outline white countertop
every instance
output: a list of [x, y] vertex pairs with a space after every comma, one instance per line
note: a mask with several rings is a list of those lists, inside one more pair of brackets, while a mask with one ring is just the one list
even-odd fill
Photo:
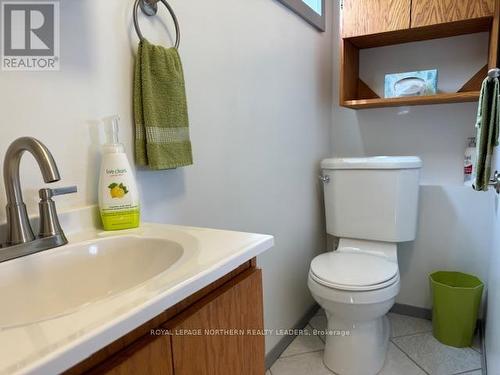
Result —
[[[70, 243], [94, 241], [101, 238], [125, 235], [138, 236], [159, 236], [179, 243], [188, 250], [189, 256], [183, 257], [165, 271], [138, 286], [116, 295], [81, 307], [76, 311], [60, 317], [32, 324], [0, 330], [0, 374], [53, 374], [62, 372], [85, 359], [90, 355], [128, 333], [172, 306], [273, 246], [273, 236], [219, 230], [156, 224], [144, 224], [139, 229], [115, 232], [104, 232], [90, 229], [68, 236]], [[30, 257], [42, 257], [50, 253], [64, 251], [67, 246], [32, 255]]]

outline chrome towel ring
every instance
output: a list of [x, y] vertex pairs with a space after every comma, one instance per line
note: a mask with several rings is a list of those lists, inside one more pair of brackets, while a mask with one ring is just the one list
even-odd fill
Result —
[[135, 0], [133, 11], [133, 16], [134, 26], [138, 36], [141, 41], [145, 39], [140, 29], [138, 18], [138, 12], [139, 6], [145, 15], [152, 16], [157, 13], [157, 2], [161, 1], [165, 6], [169, 12], [174, 22], [176, 34], [175, 48], [178, 48], [180, 44], [180, 29], [178, 20], [172, 8], [166, 0]]

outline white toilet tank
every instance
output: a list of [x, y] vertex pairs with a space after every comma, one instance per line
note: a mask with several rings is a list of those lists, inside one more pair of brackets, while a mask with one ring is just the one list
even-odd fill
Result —
[[418, 212], [419, 178], [422, 162], [420, 158], [412, 156], [396, 157], [389, 157], [381, 156], [364, 158], [344, 158], [324, 159], [321, 164], [324, 177], [329, 176], [329, 181], [324, 184], [325, 203], [327, 232], [338, 237], [391, 242], [402, 242], [415, 240]]

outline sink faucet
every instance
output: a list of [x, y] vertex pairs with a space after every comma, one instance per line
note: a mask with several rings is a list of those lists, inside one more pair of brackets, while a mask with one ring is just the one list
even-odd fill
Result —
[[55, 182], [60, 180], [59, 172], [56, 164], [49, 150], [39, 141], [33, 138], [28, 137], [24, 137], [16, 140], [10, 145], [5, 155], [3, 172], [7, 201], [6, 212], [7, 210], [7, 245], [14, 245], [33, 241], [35, 237], [30, 225], [26, 207], [23, 201], [20, 183], [19, 171], [21, 158], [24, 152], [27, 151], [33, 155], [38, 164], [45, 182], [50, 183]]
[[26, 208], [22, 195], [19, 173], [20, 162], [23, 153], [27, 151], [31, 153], [37, 162], [45, 182], [52, 183], [60, 180], [58, 168], [52, 155], [46, 146], [35, 138], [23, 137], [14, 141], [9, 147], [5, 155], [3, 172], [7, 201], [6, 211], [7, 215], [7, 240], [4, 248], [0, 249], [0, 262], [66, 244], [67, 242], [59, 223], [54, 203], [51, 198], [55, 195], [77, 192], [75, 187], [56, 189], [40, 189], [40, 233], [36, 239], [30, 224]]

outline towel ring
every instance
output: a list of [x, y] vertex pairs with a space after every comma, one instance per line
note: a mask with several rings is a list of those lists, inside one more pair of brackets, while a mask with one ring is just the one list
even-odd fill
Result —
[[[138, 18], [138, 11], [140, 6], [144, 13], [149, 16], [156, 14], [156, 5], [153, 1], [141, 0], [135, 0], [134, 6], [133, 17], [134, 26], [138, 36], [141, 41], [145, 39], [140, 29]], [[166, 0], [157, 0], [162, 2], [165, 6], [169, 12], [174, 22], [176, 34], [175, 48], [179, 48], [180, 42], [180, 29], [178, 20], [172, 8]]]

